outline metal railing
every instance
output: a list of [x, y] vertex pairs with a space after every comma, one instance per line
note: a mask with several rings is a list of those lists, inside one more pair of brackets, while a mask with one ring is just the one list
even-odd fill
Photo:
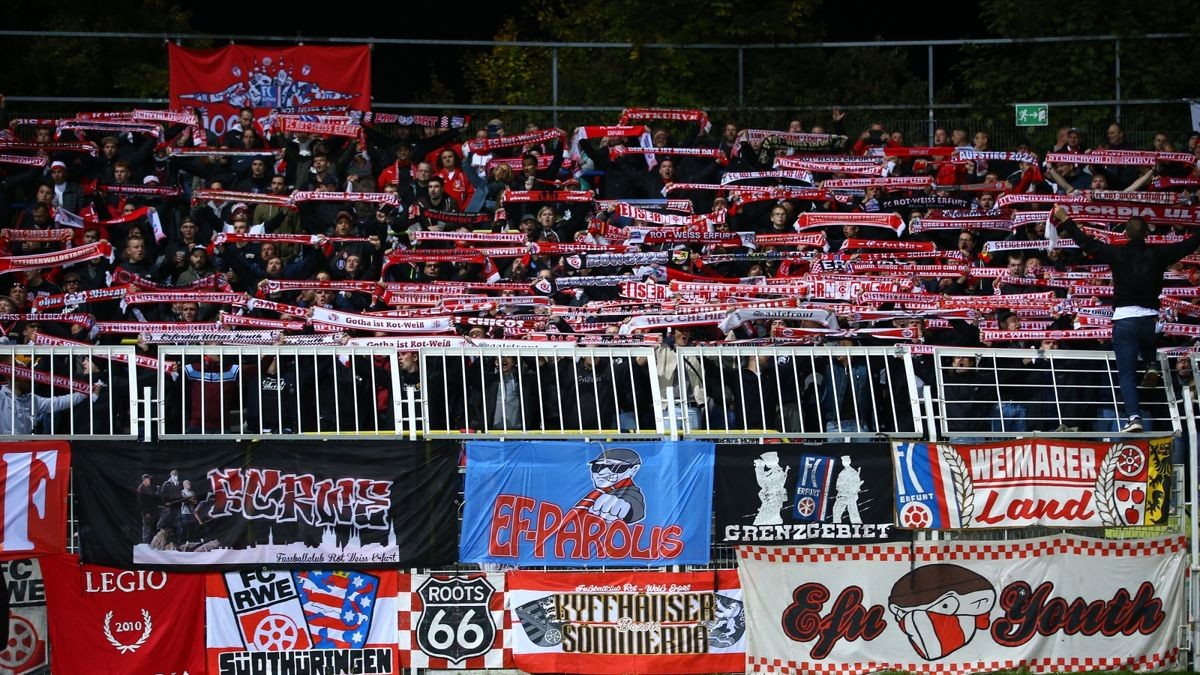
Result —
[[[1111, 352], [1072, 350], [938, 348], [932, 357], [939, 405], [937, 435], [952, 440], [1050, 435], [1058, 437], [1112, 436], [1124, 423], [1115, 357]], [[1157, 383], [1145, 382], [1139, 388], [1146, 435], [1181, 434], [1175, 389], [1160, 378]], [[1171, 373], [1165, 357], [1159, 363], [1159, 373]]]
[[133, 347], [105, 346], [72, 347], [14, 346], [0, 346], [0, 420], [0, 436], [13, 437], [69, 438], [83, 436], [98, 439], [127, 439], [137, 436], [137, 392], [139, 371], [151, 377], [151, 370], [135, 370], [136, 353]]
[[200, 438], [269, 436], [297, 436], [321, 438], [351, 435], [400, 435], [407, 431], [399, 403], [392, 398], [402, 391], [398, 354], [394, 349], [360, 346], [171, 346], [159, 346], [160, 367], [157, 381], [158, 433], [161, 438]]
[[[559, 112], [612, 112], [621, 108], [611, 105], [597, 105], [591, 101], [563, 102], [559, 84], [569, 53], [595, 50], [712, 51], [728, 53], [730, 68], [727, 79], [737, 84], [722, 100], [703, 102], [697, 107], [718, 110], [735, 106], [746, 110], [790, 113], [829, 109], [829, 105], [772, 104], [766, 101], [747, 100], [747, 91], [755, 92], [756, 76], [763, 70], [746, 56], [810, 51], [898, 49], [923, 51], [925, 56], [926, 101], [893, 102], [843, 101], [848, 110], [921, 110], [928, 116], [928, 137], [932, 137], [935, 111], [960, 110], [978, 107], [973, 103], [936, 101], [935, 91], [947, 85], [936, 80], [936, 49], [987, 48], [1047, 44], [1100, 44], [1112, 49], [1111, 71], [1108, 63], [1097, 64], [1093, 77], [1111, 76], [1112, 98], [1104, 100], [1063, 100], [1039, 101], [1055, 107], [1111, 106], [1115, 119], [1121, 121], [1123, 105], [1181, 104], [1178, 99], [1124, 97], [1121, 88], [1123, 49], [1150, 41], [1191, 39], [1191, 33], [1161, 33], [1130, 35], [1087, 35], [926, 40], [891, 40], [747, 44], [697, 43], [561, 42], [474, 40], [450, 40], [418, 38], [334, 37], [315, 36], [126, 32], [0, 30], [0, 37], [42, 40], [57, 38], [85, 39], [145, 40], [158, 43], [192, 41], [305, 44], [368, 44], [374, 49], [420, 50], [426, 57], [430, 49], [442, 48], [460, 55], [467, 49], [513, 49], [525, 54], [537, 53], [546, 59], [548, 101], [524, 103], [441, 101], [416, 102], [379, 100], [372, 104], [377, 109], [516, 111], [550, 112], [552, 126], [559, 126]], [[28, 96], [18, 91], [9, 93], [8, 100], [15, 103], [67, 103], [155, 105], [166, 103], [167, 98], [112, 98], [53, 96]]]
[[663, 407], [654, 350], [648, 347], [596, 348], [529, 342], [527, 351], [503, 347], [474, 347], [423, 349], [420, 356], [422, 402], [421, 428], [426, 437], [463, 437], [498, 436], [516, 438], [661, 437], [664, 433]]
[[906, 349], [883, 347], [721, 347], [685, 347], [676, 350], [679, 404], [673, 407], [684, 437], [827, 438], [922, 437], [924, 430], [910, 352]]
[[[402, 353], [391, 347], [301, 346], [159, 346], [158, 360], [139, 356], [133, 347], [5, 347], [0, 350], [0, 431], [15, 437], [153, 438], [197, 439], [284, 436], [311, 438], [368, 435], [420, 438], [573, 438], [827, 439], [920, 438], [968, 441], [1042, 435], [1079, 438], [1115, 435], [1124, 420], [1113, 353], [1100, 351], [832, 346], [583, 347], [570, 344], [530, 342], [522, 346], [434, 348]], [[1182, 435], [1181, 386], [1200, 379], [1195, 357], [1177, 360], [1164, 356], [1158, 365], [1163, 381], [1140, 389], [1146, 435]], [[32, 362], [36, 379], [30, 392], [28, 369]]]

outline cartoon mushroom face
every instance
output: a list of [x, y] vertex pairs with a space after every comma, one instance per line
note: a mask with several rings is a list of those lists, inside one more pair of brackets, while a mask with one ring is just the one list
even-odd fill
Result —
[[995, 607], [996, 592], [991, 583], [977, 573], [956, 565], [936, 564], [913, 569], [894, 584], [889, 597], [889, 608], [917, 653], [926, 660], [935, 660], [945, 657], [969, 643], [977, 630], [988, 629], [990, 611]]

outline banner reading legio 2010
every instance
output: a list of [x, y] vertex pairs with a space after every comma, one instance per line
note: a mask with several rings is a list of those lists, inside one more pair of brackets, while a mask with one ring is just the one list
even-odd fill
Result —
[[513, 660], [519, 669], [533, 673], [739, 673], [745, 670], [746, 624], [744, 604], [736, 573], [730, 569], [688, 573], [621, 572], [617, 573], [509, 572], [508, 604], [511, 615]]
[[396, 610], [397, 572], [390, 570], [353, 571], [319, 570], [294, 571], [258, 570], [209, 574], [206, 583], [206, 636], [208, 673], [215, 675], [275, 675], [280, 674], [359, 673], [375, 675], [393, 675], [400, 672], [396, 642]]
[[351, 442], [304, 442], [136, 444], [96, 444], [75, 448], [75, 480], [83, 557], [86, 561], [121, 566], [216, 568], [340, 568], [430, 566], [454, 561], [458, 445], [453, 444], [355, 441]]
[[726, 543], [854, 543], [872, 541], [897, 541], [911, 539], [912, 533], [894, 529], [891, 446], [883, 443], [839, 443], [820, 445], [760, 445], [721, 444], [717, 445], [714, 501], [718, 541]]
[[459, 559], [464, 562], [534, 565], [588, 566], [608, 564], [645, 565], [708, 563], [710, 555], [710, 521], [712, 492], [713, 444], [700, 442], [640, 442], [616, 443], [555, 442], [469, 442], [467, 446], [465, 501]]
[[1028, 439], [978, 444], [895, 443], [896, 516], [899, 527], [911, 529], [1010, 528], [1034, 525], [1080, 527], [1157, 525], [1165, 523], [1168, 514], [1172, 477], [1172, 438], [1101, 443], [1072, 440]]
[[1178, 629], [1182, 621], [1187, 547], [1184, 536], [1134, 541], [1112, 541], [1062, 536], [1019, 541], [928, 544], [882, 544], [828, 547], [739, 547], [739, 573], [746, 598], [749, 632], [747, 673], [832, 672], [850, 675], [888, 670], [951, 675], [1026, 668], [1033, 672], [1096, 670], [1162, 670], [1174, 665], [1179, 655]]

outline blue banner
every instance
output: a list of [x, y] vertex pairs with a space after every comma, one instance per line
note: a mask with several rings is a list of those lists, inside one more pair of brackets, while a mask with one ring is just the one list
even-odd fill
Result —
[[465, 501], [460, 548], [460, 562], [542, 566], [705, 564], [709, 562], [714, 446], [709, 442], [602, 442], [468, 442]]

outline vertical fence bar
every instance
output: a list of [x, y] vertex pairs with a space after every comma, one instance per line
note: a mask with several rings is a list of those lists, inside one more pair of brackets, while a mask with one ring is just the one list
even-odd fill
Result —
[[745, 51], [743, 47], [737, 47], [737, 75], [738, 87], [737, 98], [739, 110], [744, 107], [744, 55]]
[[934, 95], [934, 47], [931, 43], [927, 48], [927, 77], [928, 111], [928, 129], [927, 144], [932, 146], [935, 128]]
[[552, 63], [551, 75], [552, 97], [552, 123], [553, 127], [557, 128], [559, 123], [558, 118], [558, 48], [554, 47], [551, 51]]
[[1122, 115], [1121, 106], [1121, 70], [1120, 39], [1114, 40], [1114, 57], [1115, 101], [1115, 119], [1120, 124]]

